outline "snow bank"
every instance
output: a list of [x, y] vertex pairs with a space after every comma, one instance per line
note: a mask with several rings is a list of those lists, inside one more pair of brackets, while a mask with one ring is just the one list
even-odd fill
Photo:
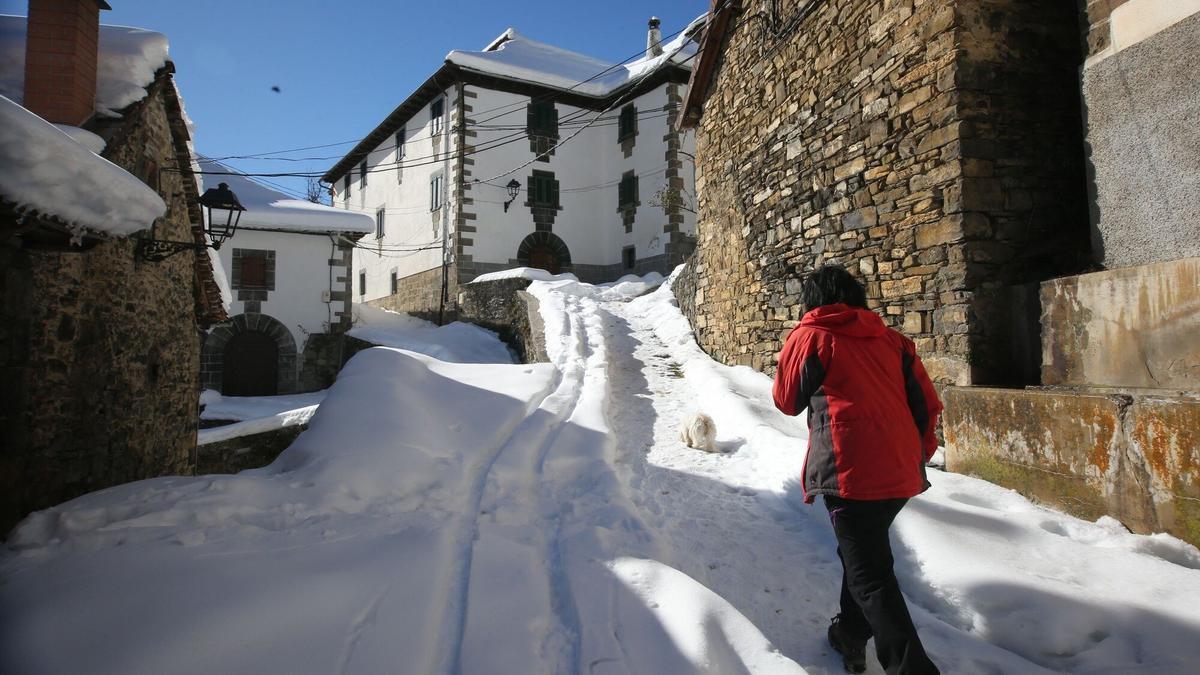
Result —
[[[594, 96], [606, 96], [626, 86], [668, 62], [687, 65], [699, 46], [687, 36], [690, 30], [685, 30], [673, 39], [663, 44], [663, 54], [656, 56], [644, 56], [622, 65], [616, 65], [588, 56], [531, 39], [510, 28], [491, 42], [484, 51], [453, 50], [446, 57], [446, 61], [468, 69], [516, 80], [526, 81]], [[707, 14], [692, 22], [703, 21]]]
[[238, 423], [207, 429], [201, 429], [198, 433], [198, 444], [203, 445], [229, 439], [307, 423], [326, 395], [326, 390], [302, 394], [258, 397], [226, 397], [213, 390], [205, 390], [200, 397], [201, 404], [205, 406], [200, 415], [201, 420], [236, 420]]
[[197, 445], [204, 445], [246, 436], [258, 434], [308, 423], [319, 407], [318, 405], [311, 405], [299, 408], [291, 409], [266, 416], [247, 419], [233, 424], [217, 427], [199, 430], [197, 436]]
[[392, 312], [362, 304], [354, 304], [353, 309], [355, 324], [347, 335], [377, 345], [404, 349], [428, 355], [443, 361], [459, 363], [514, 363], [514, 355], [494, 332], [465, 322], [454, 322], [441, 326], [401, 313]]
[[[196, 160], [202, 195], [204, 190], [217, 187], [221, 183], [226, 183], [246, 209], [239, 221], [239, 228], [254, 229], [281, 229], [308, 232], [340, 232], [367, 233], [375, 231], [375, 220], [367, 214], [328, 206], [294, 198], [260, 184], [216, 161], [199, 156]], [[232, 175], [221, 175], [203, 172], [219, 172]]]
[[514, 278], [521, 278], [540, 281], [579, 281], [575, 275], [568, 273], [554, 275], [545, 269], [525, 267], [517, 267], [509, 269], [480, 275], [474, 278], [470, 283], [479, 283]]
[[24, 210], [35, 210], [44, 215], [56, 217], [74, 226], [119, 236], [124, 236], [150, 227], [154, 220], [166, 213], [166, 206], [158, 194], [129, 173], [99, 156], [44, 120], [5, 97], [0, 97], [0, 164], [5, 168], [0, 173], [0, 197]]
[[146, 87], [153, 82], [155, 73], [166, 64], [168, 55], [168, 40], [163, 34], [133, 27], [102, 25], [100, 29], [96, 104], [97, 112], [111, 116], [119, 116], [119, 111], [146, 96]]
[[[100, 25], [97, 77], [96, 112], [109, 116], [118, 116], [118, 111], [146, 96], [146, 87], [153, 81], [155, 73], [166, 64], [168, 55], [168, 40], [160, 33], [132, 27]], [[0, 15], [0, 94], [17, 102], [23, 101], [26, 31], [26, 16]]]
[[53, 124], [53, 126], [65, 134], [97, 155], [101, 154], [106, 146], [106, 142], [103, 138], [96, 134], [87, 130], [74, 126], [62, 124]]
[[459, 547], [467, 543], [458, 514], [472, 513], [470, 475], [510, 433], [553, 379], [550, 365], [449, 364], [425, 356], [386, 348], [361, 351], [347, 364], [303, 434], [270, 466], [234, 475], [160, 478], [109, 488], [29, 516], [12, 534], [0, 558], [0, 673], [214, 673], [447, 672], [439, 617], [458, 582]]

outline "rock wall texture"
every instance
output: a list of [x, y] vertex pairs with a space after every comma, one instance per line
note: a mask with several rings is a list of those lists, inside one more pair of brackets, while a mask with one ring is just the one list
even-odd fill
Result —
[[496, 331], [500, 337], [517, 355], [523, 363], [549, 362], [545, 344], [545, 334], [536, 298], [523, 290], [532, 282], [522, 277], [462, 285], [458, 299], [459, 319]]
[[[23, 248], [19, 237], [6, 237], [0, 245], [0, 484], [0, 535], [27, 513], [109, 485], [160, 475], [191, 473], [195, 463], [200, 334], [195, 316], [194, 255], [183, 253], [158, 263], [136, 260], [134, 239], [107, 240], [86, 251], [68, 252]], [[176, 165], [163, 89], [171, 81], [159, 79], [143, 102], [130, 107], [104, 153], [106, 158], [153, 185], [160, 181], [159, 190], [170, 209], [157, 224], [158, 238], [190, 242], [192, 235], [180, 174], [156, 169]]]
[[1012, 345], [1030, 340], [1010, 333], [1010, 287], [1078, 271], [1089, 259], [1077, 69], [1081, 61], [1079, 16], [1072, 4], [1009, 0], [931, 1], [816, 0], [794, 3], [772, 16], [769, 3], [746, 3], [728, 33], [697, 132], [698, 249], [680, 283], [695, 290], [691, 300], [675, 286], [703, 348], [718, 360], [772, 372], [781, 339], [800, 318], [799, 277], [822, 263], [843, 263], [866, 283], [870, 303], [890, 324], [914, 339], [933, 378], [947, 384], [1014, 383], [1014, 373], [1037, 369], [1011, 367]]
[[[441, 266], [397, 279], [397, 291], [391, 295], [366, 302], [370, 305], [396, 312], [405, 312], [420, 318], [437, 322], [441, 303], [443, 273]], [[455, 301], [459, 284], [457, 269], [451, 264], [446, 274], [448, 288], [446, 301], [442, 313], [444, 322], [453, 321], [456, 309]]]
[[1195, 74], [1196, 45], [1200, 43], [1200, 14], [1194, 14], [1159, 33], [1083, 69], [1083, 86], [1093, 197], [1092, 210], [1093, 240], [1098, 260], [1109, 269], [1200, 256], [1200, 126], [1200, 80]]
[[197, 461], [196, 474], [235, 473], [248, 469], [259, 468], [270, 464], [307, 428], [307, 424], [290, 426], [222, 441], [200, 445], [197, 451]]

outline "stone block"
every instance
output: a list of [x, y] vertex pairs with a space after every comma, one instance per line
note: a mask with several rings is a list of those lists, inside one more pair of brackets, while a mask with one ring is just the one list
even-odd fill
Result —
[[1042, 325], [1042, 384], [1098, 385], [1200, 390], [1200, 290], [1200, 257], [1049, 280], [1041, 285]]
[[918, 226], [916, 234], [916, 245], [918, 249], [925, 249], [943, 244], [961, 241], [965, 235], [963, 227], [964, 220], [961, 216], [950, 215], [933, 222]]

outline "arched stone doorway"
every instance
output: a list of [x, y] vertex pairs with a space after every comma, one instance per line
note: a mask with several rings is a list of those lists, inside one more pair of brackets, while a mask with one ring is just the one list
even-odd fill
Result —
[[568, 247], [562, 240], [551, 232], [543, 231], [537, 231], [527, 236], [519, 245], [517, 257], [519, 264], [523, 266], [543, 269], [553, 274], [557, 274], [568, 270], [571, 266], [571, 259]]
[[[291, 333], [284, 324], [266, 314], [246, 313], [235, 316], [228, 322], [215, 327], [207, 335], [202, 350], [201, 374], [202, 386], [232, 396], [287, 394], [294, 393], [297, 388], [297, 348]], [[227, 385], [232, 385], [232, 389], [226, 390]]]

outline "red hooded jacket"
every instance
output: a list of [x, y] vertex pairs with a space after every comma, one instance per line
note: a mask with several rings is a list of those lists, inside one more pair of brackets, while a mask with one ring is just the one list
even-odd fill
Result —
[[928, 488], [924, 465], [938, 446], [934, 431], [942, 405], [910, 339], [886, 327], [876, 313], [840, 303], [818, 307], [807, 313], [789, 335], [780, 354], [773, 392], [775, 406], [787, 415], [796, 415], [808, 408], [809, 448], [802, 475], [805, 501], [811, 503], [817, 494], [829, 494], [849, 499], [870, 500], [912, 497]]

